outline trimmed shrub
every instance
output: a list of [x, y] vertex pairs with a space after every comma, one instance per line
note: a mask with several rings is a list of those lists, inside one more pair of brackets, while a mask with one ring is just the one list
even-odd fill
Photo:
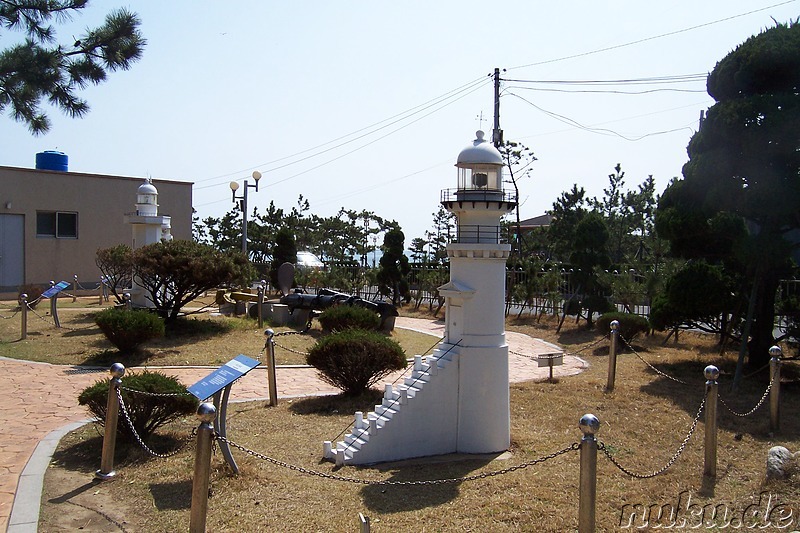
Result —
[[341, 389], [345, 395], [354, 396], [365, 391], [392, 371], [404, 369], [406, 365], [405, 354], [397, 342], [376, 332], [354, 329], [347, 329], [324, 337], [313, 346], [306, 357], [307, 363], [317, 369], [322, 380]]
[[142, 344], [154, 338], [161, 337], [165, 334], [164, 320], [158, 316], [148, 311], [109, 308], [95, 314], [95, 321], [108, 340], [123, 354], [129, 354], [133, 352]]
[[319, 321], [323, 329], [328, 332], [341, 331], [348, 329], [358, 329], [374, 331], [380, 327], [380, 317], [374, 312], [366, 308], [342, 304], [326, 309], [319, 317]]
[[[161, 394], [167, 393], [178, 394], [174, 396], [153, 396], [121, 389], [122, 397], [136, 432], [145, 441], [160, 427], [181, 417], [195, 413], [199, 402], [195, 397], [187, 393], [185, 386], [175, 378], [159, 372], [144, 371], [140, 373], [125, 375], [122, 379], [122, 387], [138, 391]], [[105, 423], [109, 381], [105, 379], [97, 382], [83, 390], [78, 398], [78, 403], [83, 406], [87, 406], [91, 413], [97, 418], [101, 425]], [[120, 407], [117, 434], [128, 443], [136, 441]]]
[[647, 333], [649, 330], [649, 322], [645, 317], [631, 313], [615, 312], [611, 312], [603, 314], [599, 317], [596, 323], [596, 327], [598, 331], [604, 334], [610, 332], [610, 323], [616, 319], [619, 323], [619, 333], [622, 338], [629, 341], [635, 337], [638, 333]]

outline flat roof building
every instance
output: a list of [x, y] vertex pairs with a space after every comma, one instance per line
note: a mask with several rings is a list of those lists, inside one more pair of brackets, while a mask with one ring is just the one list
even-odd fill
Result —
[[[125, 222], [125, 215], [136, 212], [137, 192], [145, 178], [114, 176], [63, 171], [0, 166], [0, 292], [15, 291], [24, 284], [48, 284], [50, 280], [72, 280], [75, 275], [88, 287], [97, 285], [101, 274], [95, 263], [96, 250], [122, 244], [133, 246], [133, 234], [131, 224]], [[174, 239], [192, 239], [192, 183], [167, 180], [151, 180], [158, 190], [159, 213], [171, 216], [171, 232]]]

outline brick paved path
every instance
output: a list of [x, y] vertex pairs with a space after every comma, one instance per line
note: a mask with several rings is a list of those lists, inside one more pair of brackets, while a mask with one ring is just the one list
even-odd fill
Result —
[[[68, 424], [86, 419], [88, 415], [87, 410], [77, 404], [77, 396], [82, 389], [100, 379], [109, 377], [106, 372], [87, 372], [78, 368], [0, 358], [0, 486], [0, 531], [6, 531], [20, 476], [39, 441], [51, 432]], [[560, 347], [518, 333], [506, 332], [510, 353], [509, 362], [510, 382], [517, 382], [548, 378], [549, 369], [540, 367], [532, 357], [562, 352]], [[337, 389], [319, 380], [312, 368], [279, 367], [277, 371], [277, 384], [280, 397], [337, 393]], [[259, 367], [238, 381], [232, 390], [231, 400], [268, 398], [266, 370]], [[427, 320], [398, 317], [396, 326], [442, 336], [444, 329], [443, 323]], [[159, 369], [177, 377], [185, 384], [192, 384], [209, 373], [211, 368], [167, 368]], [[587, 364], [577, 357], [565, 356], [564, 365], [555, 368], [555, 376], [577, 375]], [[396, 376], [389, 376], [385, 381], [393, 381]]]

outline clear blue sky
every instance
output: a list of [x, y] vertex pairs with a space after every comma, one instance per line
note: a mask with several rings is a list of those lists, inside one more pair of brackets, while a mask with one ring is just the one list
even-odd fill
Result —
[[[439, 190], [456, 186], [455, 158], [481, 125], [490, 132], [493, 91], [489, 74], [498, 66], [506, 79], [530, 81], [599, 81], [707, 74], [721, 58], [750, 36], [774, 24], [798, 18], [800, 1], [754, 0], [562, 2], [508, 1], [305, 2], [146, 0], [129, 3], [110, 1], [95, 1], [67, 26], [58, 26], [58, 39], [66, 44], [86, 27], [94, 27], [113, 7], [126, 6], [139, 14], [148, 44], [143, 57], [130, 71], [112, 73], [106, 83], [83, 92], [92, 109], [84, 119], [72, 120], [51, 108], [52, 132], [37, 138], [5, 115], [0, 121], [0, 165], [34, 167], [36, 151], [55, 149], [68, 153], [72, 171], [194, 181], [194, 205], [201, 217], [221, 215], [232, 207], [228, 181], [245, 179], [256, 168], [264, 174], [259, 193], [249, 192], [250, 205], [263, 209], [271, 201], [288, 210], [303, 193], [317, 215], [333, 215], [340, 208], [372, 210], [401, 224], [408, 243], [431, 226], [431, 214], [438, 209]], [[604, 85], [503, 82], [501, 124], [507, 140], [519, 141], [533, 149], [538, 158], [532, 176], [521, 183], [522, 218], [543, 214], [560, 194], [576, 183], [593, 196], [600, 196], [616, 163], [622, 163], [629, 189], [653, 174], [659, 194], [686, 161], [685, 148], [702, 111], [712, 104], [703, 77], [689, 83]], [[19, 38], [5, 30], [0, 35], [0, 48]]]

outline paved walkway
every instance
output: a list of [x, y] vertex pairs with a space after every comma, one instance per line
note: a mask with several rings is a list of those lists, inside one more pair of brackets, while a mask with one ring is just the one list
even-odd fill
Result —
[[[88, 372], [78, 368], [0, 358], [0, 403], [3, 407], [0, 411], [0, 531], [36, 531], [35, 518], [38, 514], [43, 472], [60, 435], [87, 418], [87, 410], [77, 404], [77, 396], [81, 390], [108, 374], [104, 372]], [[509, 362], [510, 382], [546, 379], [550, 373], [547, 367], [538, 368], [535, 356], [562, 353], [562, 348], [520, 333], [506, 332], [510, 353]], [[318, 379], [313, 368], [279, 367], [277, 371], [277, 385], [280, 397], [332, 394], [339, 390]], [[259, 367], [240, 379], [232, 390], [231, 400], [263, 399], [268, 397], [266, 370]], [[435, 321], [397, 317], [396, 326], [442, 336], [445, 324]], [[177, 377], [188, 386], [211, 372], [209, 367], [173, 368], [159, 369]], [[563, 365], [554, 368], [554, 376], [575, 375], [586, 367], [586, 363], [577, 357], [565, 356]], [[32, 468], [35, 472], [23, 472], [38, 445], [47, 459], [42, 468]], [[10, 528], [9, 524], [15, 494], [19, 497]], [[388, 376], [386, 381], [392, 382], [396, 376]], [[19, 507], [27, 508], [20, 514]]]

